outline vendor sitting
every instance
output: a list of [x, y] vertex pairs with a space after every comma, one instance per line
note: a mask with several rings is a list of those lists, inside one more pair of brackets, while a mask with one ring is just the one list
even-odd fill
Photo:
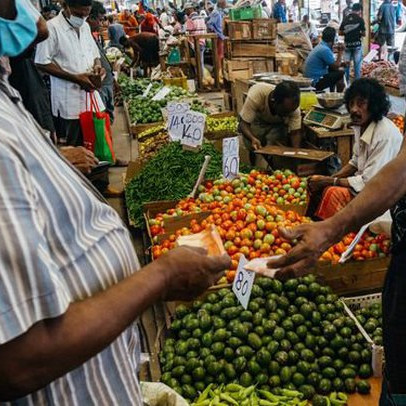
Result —
[[277, 144], [290, 145], [293, 147], [300, 147], [301, 137], [301, 115], [299, 106], [300, 102], [300, 89], [296, 84], [288, 82], [283, 82], [275, 86], [270, 84], [262, 83], [255, 84], [250, 89], [240, 114], [240, 130], [244, 138], [244, 142], [250, 153], [251, 164], [255, 165], [255, 156], [254, 151], [259, 149], [264, 146]]
[[344, 89], [344, 71], [339, 69], [342, 65], [342, 58], [344, 49], [343, 45], [338, 47], [338, 51], [337, 60], [334, 56], [333, 49], [336, 37], [336, 30], [332, 27], [326, 27], [322, 33], [322, 40], [309, 54], [306, 61], [304, 71], [304, 76], [313, 80], [312, 85], [319, 91], [329, 88], [333, 92], [335, 87], [338, 92], [342, 92]]
[[311, 201], [311, 206], [316, 207], [321, 196], [321, 201], [316, 212], [315, 216], [324, 220], [330, 217], [343, 208], [363, 189], [365, 185], [380, 169], [397, 156], [403, 139], [399, 130], [391, 120], [385, 117], [389, 110], [390, 103], [383, 87], [375, 79], [362, 78], [353, 82], [345, 94], [346, 107], [350, 114], [355, 134], [354, 140], [353, 155], [349, 163], [344, 166], [340, 171], [331, 177], [316, 175], [309, 178], [309, 187], [312, 194]]

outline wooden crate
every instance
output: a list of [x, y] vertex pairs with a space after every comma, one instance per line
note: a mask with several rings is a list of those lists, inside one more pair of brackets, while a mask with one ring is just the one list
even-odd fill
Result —
[[243, 40], [252, 39], [252, 23], [249, 21], [227, 21], [228, 38], [229, 36], [230, 40]]
[[272, 40], [266, 42], [262, 41], [247, 41], [227, 41], [227, 51], [229, 59], [245, 57], [246, 58], [256, 57], [269, 58], [274, 57], [276, 53], [276, 41], [270, 41]]
[[234, 82], [237, 79], [251, 79], [253, 76], [252, 62], [248, 59], [224, 59], [224, 78], [230, 82]]
[[276, 39], [277, 35], [277, 21], [273, 19], [254, 19], [252, 22], [252, 38], [256, 40], [272, 40]]
[[255, 74], [269, 72], [274, 72], [275, 70], [275, 62], [274, 58], [256, 58], [252, 59], [251, 59], [253, 74]]
[[281, 73], [287, 75], [292, 76], [296, 76], [298, 73], [298, 64], [296, 55], [292, 53], [286, 52], [284, 53], [277, 53], [275, 57], [276, 65], [276, 70]]
[[335, 293], [340, 294], [358, 294], [381, 290], [383, 286], [384, 281], [389, 264], [391, 258], [379, 258], [362, 261], [351, 261], [347, 263], [333, 265], [328, 262], [320, 261], [316, 267], [315, 272], [320, 278], [332, 288]]

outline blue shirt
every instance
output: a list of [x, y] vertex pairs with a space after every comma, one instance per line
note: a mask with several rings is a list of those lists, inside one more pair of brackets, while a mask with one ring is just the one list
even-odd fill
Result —
[[279, 1], [275, 3], [273, 10], [273, 17], [279, 21], [277, 22], [286, 23], [287, 23], [286, 8], [286, 6], [282, 4]]
[[313, 84], [316, 84], [324, 75], [328, 73], [328, 69], [330, 65], [334, 64], [335, 60], [333, 52], [331, 48], [322, 40], [311, 52], [308, 57], [305, 65], [304, 76], [313, 79]]
[[223, 11], [216, 8], [210, 15], [208, 18], [207, 24], [207, 28], [211, 31], [217, 34], [218, 37], [223, 41], [225, 37], [223, 33]]
[[394, 34], [395, 32], [396, 25], [397, 11], [390, 1], [385, 1], [380, 7], [378, 14], [378, 16], [380, 23], [379, 33], [384, 34]]
[[108, 33], [110, 41], [110, 46], [118, 47], [120, 48], [122, 47], [119, 41], [121, 37], [126, 36], [124, 29], [122, 25], [117, 23], [113, 23], [115, 24], [111, 24], [108, 28]]

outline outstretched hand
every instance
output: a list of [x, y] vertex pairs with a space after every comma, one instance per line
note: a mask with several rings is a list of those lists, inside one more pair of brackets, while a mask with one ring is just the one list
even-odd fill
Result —
[[333, 244], [338, 236], [338, 230], [334, 230], [328, 221], [300, 225], [294, 228], [282, 228], [279, 230], [281, 237], [290, 240], [298, 239], [297, 245], [291, 249], [287, 255], [268, 261], [268, 268], [279, 269], [274, 277], [284, 280], [297, 277], [310, 272], [312, 267], [315, 265], [324, 251]]

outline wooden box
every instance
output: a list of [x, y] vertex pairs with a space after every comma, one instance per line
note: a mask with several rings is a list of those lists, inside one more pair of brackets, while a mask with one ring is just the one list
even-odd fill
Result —
[[276, 65], [276, 70], [281, 73], [287, 75], [292, 76], [296, 76], [298, 73], [298, 67], [297, 58], [295, 54], [290, 53], [286, 52], [287, 53], [277, 53], [275, 57]]
[[232, 40], [241, 40], [252, 39], [252, 23], [248, 21], [228, 21], [227, 23], [228, 37]]
[[258, 58], [256, 59], [251, 59], [252, 65], [253, 74], [272, 72], [276, 71], [275, 70], [275, 65], [274, 58], [267, 58], [269, 59], [263, 58]]
[[276, 52], [276, 42], [274, 41], [265, 42], [261, 41], [228, 41], [228, 48], [227, 50], [229, 59], [243, 57], [248, 58], [255, 57], [270, 58], [275, 56]]
[[277, 35], [277, 24], [276, 20], [272, 19], [254, 19], [252, 22], [252, 38], [255, 40], [272, 40], [276, 39]]
[[232, 82], [238, 79], [252, 79], [253, 73], [252, 64], [250, 60], [246, 59], [224, 59], [224, 78], [229, 81]]
[[320, 261], [317, 265], [315, 271], [318, 276], [332, 288], [335, 293], [340, 294], [354, 294], [369, 293], [373, 291], [377, 291], [382, 289], [387, 270], [390, 262], [390, 257], [385, 258], [379, 258], [362, 261], [352, 261], [342, 264], [331, 264], [327, 262]]

